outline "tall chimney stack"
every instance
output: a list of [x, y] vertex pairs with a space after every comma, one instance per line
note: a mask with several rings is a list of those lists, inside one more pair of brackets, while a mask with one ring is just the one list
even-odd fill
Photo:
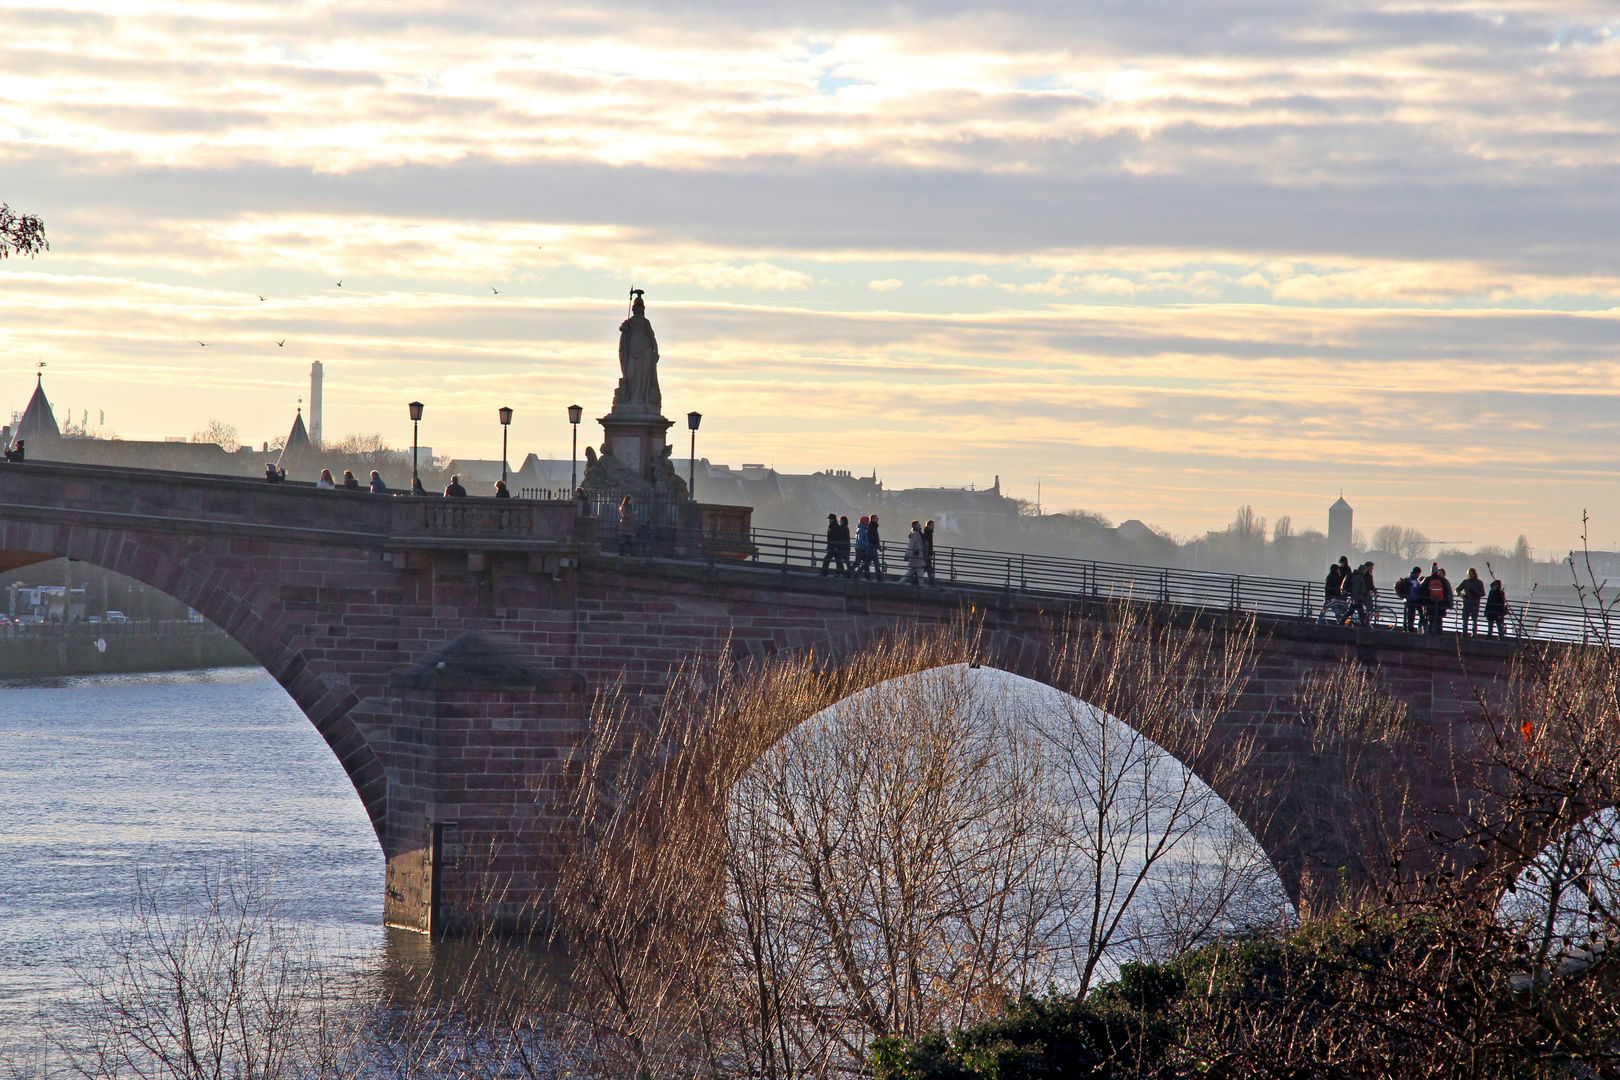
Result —
[[319, 360], [312, 363], [311, 376], [309, 427], [309, 435], [312, 443], [317, 449], [323, 445], [322, 430], [322, 397], [323, 365]]

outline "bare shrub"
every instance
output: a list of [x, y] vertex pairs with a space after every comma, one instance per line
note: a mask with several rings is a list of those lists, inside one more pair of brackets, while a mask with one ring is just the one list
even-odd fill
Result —
[[[822, 1075], [858, 1067], [871, 1040], [975, 1020], [1046, 984], [1090, 985], [1114, 956], [1217, 937], [1245, 920], [1232, 909], [1254, 897], [1266, 864], [1248, 834], [1216, 825], [1225, 809], [1207, 785], [1181, 768], [1172, 753], [1219, 782], [1245, 767], [1248, 744], [1221, 734], [1248, 676], [1253, 627], [1162, 627], [1121, 604], [1100, 633], [1060, 627], [1050, 682], [1099, 705], [1068, 702], [1056, 719], [986, 684], [984, 639], [975, 623], [896, 634], [836, 662], [806, 655], [746, 665], [727, 658], [692, 666], [676, 678], [652, 723], [635, 723], [635, 703], [621, 692], [604, 694], [594, 711], [573, 780], [555, 911], [556, 936], [573, 960], [561, 1002], [575, 1046], [600, 1068], [650, 1075], [705, 1069], [777, 1076]], [[1168, 934], [1149, 927], [1132, 906], [1150, 901], [1175, 920]]]
[[[1088, 886], [1063, 897], [1074, 980], [1083, 993], [1117, 955], [1158, 956], [1200, 943], [1244, 923], [1272, 924], [1282, 913], [1275, 900], [1263, 901], [1270, 865], [1246, 831], [1228, 826], [1230, 810], [1213, 789], [1242, 792], [1253, 754], [1252, 738], [1231, 735], [1225, 723], [1246, 686], [1253, 661], [1254, 626], [1247, 620], [1225, 629], [1212, 624], [1177, 625], [1153, 620], [1139, 605], [1117, 605], [1103, 631], [1087, 633], [1072, 623], [1060, 635], [1050, 682], [1068, 693], [1061, 709], [1039, 715], [1034, 723], [1059, 765], [1055, 806], [1066, 808], [1056, 824], [1064, 842], [1089, 869]], [[1266, 793], [1254, 791], [1245, 800], [1255, 813], [1266, 803]]]
[[725, 858], [727, 882], [722, 975], [737, 990], [744, 1021], [735, 1028], [745, 1055], [758, 1068], [814, 1073], [860, 1061], [872, 1040], [959, 1025], [1064, 975], [1056, 902], [1079, 870], [1051, 828], [1049, 763], [1029, 724], [1027, 705], [984, 687], [980, 672], [957, 665], [880, 684], [791, 732], [754, 765], [732, 790]]
[[338, 1077], [351, 1068], [356, 1016], [352, 983], [282, 919], [272, 876], [248, 857], [206, 864], [191, 884], [148, 870], [141, 871], [131, 913], [106, 936], [101, 953], [79, 967], [80, 990], [71, 1003], [68, 1022], [53, 1027], [47, 1037], [72, 1075], [98, 1079], [131, 1075], [147, 1080], [273, 1080], [285, 1077]]

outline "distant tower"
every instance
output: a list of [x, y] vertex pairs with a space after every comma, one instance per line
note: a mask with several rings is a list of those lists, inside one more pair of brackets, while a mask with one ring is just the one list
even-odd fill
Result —
[[1328, 516], [1328, 542], [1330, 558], [1337, 559], [1339, 555], [1350, 555], [1353, 531], [1353, 509], [1341, 495], [1329, 509]]
[[319, 360], [312, 363], [310, 400], [311, 412], [309, 419], [309, 440], [317, 448], [322, 447], [322, 397], [323, 365]]

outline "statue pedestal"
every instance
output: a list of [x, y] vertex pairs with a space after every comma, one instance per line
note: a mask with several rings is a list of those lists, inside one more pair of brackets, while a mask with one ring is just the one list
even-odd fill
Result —
[[660, 459], [666, 445], [666, 433], [674, 422], [659, 415], [611, 414], [598, 419], [605, 432], [604, 451], [612, 456], [617, 462], [644, 482], [650, 484], [656, 482], [653, 467]]

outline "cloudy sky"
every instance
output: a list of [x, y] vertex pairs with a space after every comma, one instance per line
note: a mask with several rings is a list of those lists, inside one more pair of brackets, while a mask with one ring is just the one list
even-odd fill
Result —
[[616, 375], [615, 336], [629, 286], [644, 287], [661, 344], [665, 413], [704, 412], [699, 452], [717, 461], [876, 471], [890, 485], [987, 483], [998, 473], [1010, 493], [1191, 533], [1227, 522], [1240, 503], [1317, 528], [1342, 487], [1364, 527], [1399, 522], [1448, 540], [1507, 543], [1524, 531], [1541, 554], [1577, 544], [1585, 508], [1598, 545], [1620, 540], [1620, 12], [1613, 3], [1036, 2], [607, 4], [110, 0], [49, 6], [0, 0], [0, 200], [46, 218], [52, 251], [0, 265], [0, 406], [22, 407], [40, 360], [54, 401], [126, 437], [186, 436], [218, 417], [256, 442], [285, 433], [316, 358], [326, 363], [326, 433], [373, 432], [408, 445], [407, 401], [428, 403], [423, 439], [442, 454], [498, 457], [497, 406], [514, 406], [513, 453], [568, 454], [567, 404], [605, 412]]

